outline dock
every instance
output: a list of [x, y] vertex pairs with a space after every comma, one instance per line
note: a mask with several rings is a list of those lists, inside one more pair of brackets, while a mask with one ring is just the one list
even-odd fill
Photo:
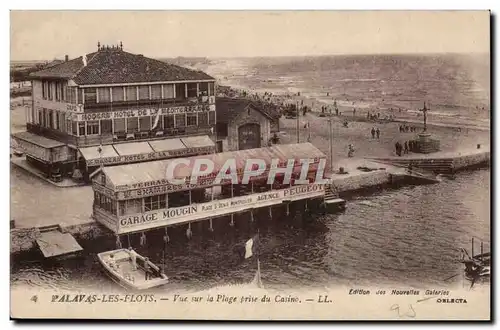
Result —
[[57, 230], [52, 230], [40, 233], [40, 236], [36, 240], [37, 245], [40, 250], [45, 258], [49, 258], [63, 256], [76, 253], [82, 251], [82, 248], [75, 239], [70, 233], [63, 233]]

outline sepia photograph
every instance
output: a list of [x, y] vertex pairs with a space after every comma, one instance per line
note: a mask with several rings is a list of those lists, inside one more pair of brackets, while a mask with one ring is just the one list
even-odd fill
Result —
[[10, 23], [10, 319], [301, 320], [359, 321], [408, 320], [491, 320], [491, 208], [490, 125], [491, 108], [490, 11], [340, 11], [328, 10], [304, 11], [47, 10], [11, 10]]

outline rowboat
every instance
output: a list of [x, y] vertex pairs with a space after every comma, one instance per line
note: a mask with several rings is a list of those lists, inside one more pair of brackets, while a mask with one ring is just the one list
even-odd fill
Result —
[[[168, 277], [161, 271], [159, 267], [144, 257], [136, 253], [133, 250], [121, 249], [108, 251], [97, 254], [98, 259], [109, 277], [118, 284], [127, 289], [144, 290], [164, 285], [168, 283]], [[135, 253], [136, 257], [136, 266], [135, 268], [132, 259], [132, 253]]]

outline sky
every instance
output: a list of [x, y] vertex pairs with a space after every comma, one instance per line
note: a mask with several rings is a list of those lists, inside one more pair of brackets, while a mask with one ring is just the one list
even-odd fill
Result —
[[301, 11], [224, 11], [194, 11], [190, 12], [172, 11], [11, 11], [11, 61], [63, 59], [66, 54], [71, 58], [96, 51], [98, 40], [103, 44], [117, 44], [122, 40], [124, 50], [152, 57], [241, 57], [264, 56], [292, 56], [340, 54], [423, 53], [490, 53], [490, 17], [488, 11]]

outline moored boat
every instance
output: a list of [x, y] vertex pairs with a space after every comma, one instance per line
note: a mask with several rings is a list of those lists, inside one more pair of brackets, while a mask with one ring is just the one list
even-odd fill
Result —
[[[122, 249], [118, 249], [116, 250], [108, 251], [97, 254], [98, 259], [109, 277], [118, 284], [128, 289], [143, 290], [164, 285], [168, 283], [168, 278], [161, 270], [158, 266], [132, 250]], [[134, 266], [133, 258], [134, 253], [135, 254], [136, 261]]]

